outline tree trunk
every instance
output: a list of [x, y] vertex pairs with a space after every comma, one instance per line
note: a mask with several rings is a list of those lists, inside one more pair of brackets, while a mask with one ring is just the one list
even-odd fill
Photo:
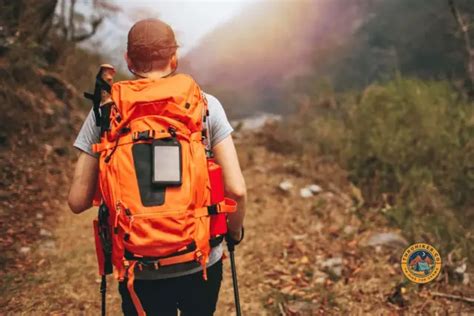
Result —
[[474, 92], [474, 48], [472, 45], [470, 34], [470, 29], [471, 25], [464, 20], [462, 15], [459, 11], [454, 0], [448, 0], [449, 5], [452, 13], [455, 18], [464, 40], [465, 49], [466, 53], [467, 60], [466, 65], [467, 75], [470, 81], [470, 90]]
[[22, 1], [18, 1], [0, 0], [0, 25], [2, 26], [2, 30], [0, 32], [1, 37], [7, 37], [14, 36], [18, 29], [20, 18], [21, 11], [22, 7]]
[[474, 93], [474, 50], [471, 50], [469, 55], [468, 67], [470, 79], [471, 87], [471, 88]]
[[70, 0], [69, 9], [69, 15], [68, 28], [69, 40], [73, 39], [75, 36], [75, 30], [74, 17], [74, 13], [76, 2], [76, 0]]
[[52, 26], [57, 0], [43, 0], [39, 1], [33, 0], [21, 0], [14, 3], [20, 3], [21, 7], [21, 12], [19, 18], [18, 28], [20, 41], [24, 42], [31, 41], [37, 43], [43, 42]]

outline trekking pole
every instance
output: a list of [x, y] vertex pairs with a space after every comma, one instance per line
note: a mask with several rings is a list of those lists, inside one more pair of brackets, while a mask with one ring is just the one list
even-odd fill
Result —
[[[106, 316], [106, 293], [107, 285], [106, 276], [113, 271], [111, 259], [112, 247], [108, 224], [109, 210], [103, 202], [99, 207], [97, 220], [94, 221], [94, 230], [97, 258], [98, 258], [99, 272], [101, 276], [100, 290], [101, 298], [101, 315]], [[84, 93], [84, 97], [93, 101], [93, 110], [96, 121], [96, 126], [101, 127], [100, 135], [109, 128], [110, 105], [108, 108], [103, 103], [110, 103], [111, 99], [111, 85], [115, 74], [115, 70], [113, 66], [109, 64], [102, 64], [96, 76], [94, 93]]]
[[106, 277], [105, 273], [102, 277], [100, 289], [102, 303], [101, 306], [101, 315], [104, 316], [106, 315]]
[[244, 232], [242, 228], [242, 238], [238, 241], [237, 242], [231, 238], [228, 234], [226, 235], [227, 247], [229, 252], [231, 264], [231, 270], [233, 283], [234, 297], [235, 304], [236, 308], [236, 314], [237, 316], [241, 316], [241, 312], [240, 301], [238, 284], [236, 268], [235, 259], [234, 253], [235, 247], [238, 243], [240, 243], [243, 238]]
[[104, 316], [106, 315], [106, 296], [107, 282], [106, 277], [113, 272], [111, 257], [112, 251], [112, 246], [109, 228], [108, 225], [109, 211], [105, 204], [102, 204], [99, 208], [98, 215], [94, 229], [95, 229], [96, 249], [98, 257], [99, 268], [99, 272], [101, 276], [100, 292], [101, 296], [101, 315]]
[[[237, 316], [241, 316], [240, 302], [238, 284], [236, 269], [235, 263], [234, 250], [233, 251], [234, 246], [232, 244], [232, 250], [229, 249], [230, 258], [231, 264], [231, 268], [233, 283], [234, 297], [236, 309], [236, 314]], [[228, 243], [228, 247], [230, 248], [229, 245]]]

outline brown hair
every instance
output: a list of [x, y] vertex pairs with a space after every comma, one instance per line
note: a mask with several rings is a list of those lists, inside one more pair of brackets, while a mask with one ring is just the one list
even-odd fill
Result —
[[154, 70], [162, 70], [167, 66], [171, 58], [176, 52], [178, 46], [176, 42], [175, 35], [172, 29], [169, 25], [158, 19], [146, 19], [138, 22], [133, 25], [128, 34], [127, 53], [129, 59], [130, 59], [132, 71], [145, 73]]

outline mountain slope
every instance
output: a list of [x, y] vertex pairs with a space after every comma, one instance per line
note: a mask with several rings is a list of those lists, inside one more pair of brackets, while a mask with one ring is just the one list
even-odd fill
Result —
[[[465, 63], [464, 44], [445, 0], [398, 1], [380, 0], [323, 0], [315, 1], [297, 0], [292, 1], [265, 1], [251, 5], [238, 16], [205, 37], [201, 44], [186, 56], [182, 69], [194, 75], [209, 92], [217, 95], [226, 107], [231, 116], [247, 115], [255, 111], [288, 112], [292, 109], [286, 96], [296, 92], [311, 93], [319, 80], [329, 80], [337, 90], [360, 89], [375, 81], [384, 81], [393, 77], [398, 72], [406, 76], [418, 76], [426, 79], [465, 78]], [[463, 13], [474, 12], [474, 4], [468, 0], [458, 0], [458, 6]]]
[[308, 73], [313, 63], [324, 63], [325, 58], [333, 53], [338, 46], [346, 41], [361, 22], [366, 1], [349, 2], [341, 0], [319, 1], [266, 1], [250, 6], [237, 17], [205, 37], [200, 45], [186, 56], [183, 69], [195, 76], [202, 85], [219, 96], [224, 103], [228, 105], [228, 110], [235, 115], [243, 114], [258, 104], [260, 110], [275, 111], [285, 83], [297, 76]]

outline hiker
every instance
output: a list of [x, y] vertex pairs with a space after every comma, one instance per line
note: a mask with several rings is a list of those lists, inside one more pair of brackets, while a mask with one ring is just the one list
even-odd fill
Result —
[[[159, 269], [137, 268], [128, 268], [127, 273], [134, 273], [134, 280], [131, 287], [126, 278], [118, 284], [122, 300], [122, 310], [125, 315], [135, 315], [139, 313], [134, 294], [138, 297], [144, 311], [149, 315], [177, 315], [178, 308], [182, 315], [213, 315], [215, 310], [222, 278], [222, 265], [223, 247], [221, 243], [212, 248], [204, 265], [193, 261], [160, 267]], [[138, 22], [129, 30], [128, 37], [127, 52], [125, 58], [130, 70], [137, 79], [120, 86], [124, 89], [130, 87], [149, 84], [172, 81], [188, 83], [189, 78], [175, 72], [178, 65], [177, 46], [174, 33], [170, 26], [158, 19], [146, 19]], [[238, 206], [236, 211], [228, 215], [227, 239], [236, 243], [243, 238], [243, 221], [245, 213], [246, 188], [231, 134], [233, 130], [219, 101], [214, 96], [204, 93], [203, 98], [207, 99], [208, 116], [203, 126], [208, 130], [208, 150], [212, 150], [215, 162], [222, 168], [223, 182], [226, 196], [236, 201]], [[90, 208], [95, 195], [99, 170], [99, 154], [93, 151], [93, 145], [101, 141], [101, 127], [96, 125], [97, 118], [94, 111], [90, 111], [73, 145], [81, 151], [78, 159], [68, 199], [69, 206], [74, 213], [78, 214]], [[121, 156], [119, 136], [113, 150], [106, 151], [110, 161]], [[140, 132], [133, 135], [134, 142], [138, 138], [138, 144], [146, 143], [150, 136]], [[181, 134], [169, 128], [170, 137], [176, 141]], [[154, 192], [151, 196], [158, 195], [166, 200], [168, 192], [168, 186], [165, 192]], [[174, 148], [173, 141], [166, 139], [165, 147]], [[126, 181], [139, 182], [134, 176]], [[126, 237], [126, 233], [120, 232], [117, 236]], [[185, 152], [186, 148], [182, 143], [180, 149]], [[207, 277], [207, 282], [203, 277], [203, 272]], [[183, 171], [180, 177], [186, 176]], [[147, 198], [146, 193], [141, 199]], [[205, 172], [199, 169], [195, 172]], [[119, 222], [119, 229], [123, 228]], [[150, 93], [159, 93], [154, 90]], [[109, 161], [105, 159], [104, 165]]]

